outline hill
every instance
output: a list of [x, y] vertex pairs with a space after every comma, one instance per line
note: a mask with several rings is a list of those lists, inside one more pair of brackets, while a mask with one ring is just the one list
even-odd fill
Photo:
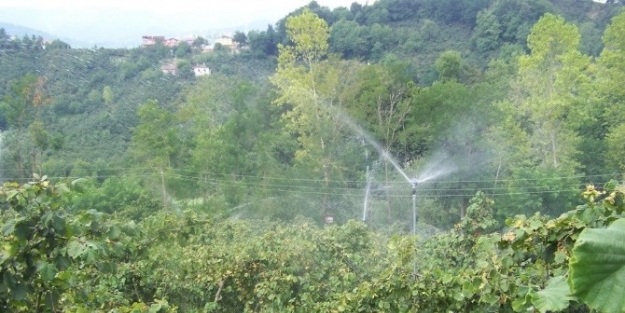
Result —
[[61, 36], [52, 34], [42, 31], [19, 25], [3, 22], [0, 21], [0, 28], [3, 28], [8, 35], [12, 36], [16, 36], [20, 38], [27, 36], [31, 37], [33, 36], [37, 37], [41, 37], [46, 40], [51, 41], [59, 39], [75, 47], [88, 47], [88, 43]]
[[[338, 222], [360, 216], [364, 188], [371, 188], [372, 206], [378, 208], [372, 218], [381, 224], [404, 221], [410, 190], [403, 179], [425, 170], [431, 178], [444, 172], [446, 181], [430, 183], [421, 213], [428, 222], [445, 229], [465, 215], [471, 197], [479, 190], [487, 190], [500, 204], [498, 218], [539, 208], [546, 214], [556, 215], [579, 201], [576, 195], [583, 183], [602, 183], [619, 175], [618, 146], [620, 115], [611, 111], [620, 101], [599, 77], [609, 77], [611, 68], [601, 64], [602, 37], [613, 16], [622, 11], [622, 4], [599, 4], [591, 1], [501, 0], [463, 1], [383, 0], [370, 5], [330, 10], [312, 2], [262, 31], [235, 32], [236, 49], [217, 44], [208, 52], [200, 41], [169, 47], [161, 44], [131, 49], [70, 49], [60, 43], [44, 48], [29, 38], [0, 41], [0, 97], [2, 101], [0, 128], [4, 131], [1, 170], [4, 180], [26, 181], [32, 172], [46, 173], [52, 177], [93, 177], [97, 185], [106, 181], [134, 179], [166, 206], [185, 206], [188, 200], [220, 214], [242, 206], [249, 215], [290, 219], [303, 214], [319, 221], [330, 211]], [[318, 56], [308, 60], [295, 54], [293, 33], [287, 32], [289, 19], [311, 11], [321, 30]], [[576, 61], [549, 63], [530, 44], [532, 30], [543, 17], [555, 31], [533, 39], [567, 37], [567, 41], [551, 55]], [[194, 77], [193, 66], [206, 65], [213, 71], [210, 77]], [[545, 90], [550, 78], [558, 81], [558, 88]], [[175, 76], [162, 72], [165, 64], [176, 69]], [[604, 71], [594, 77], [587, 70], [596, 66]], [[542, 107], [555, 110], [553, 116], [542, 111]], [[336, 107], [339, 113], [327, 111], [325, 106]], [[539, 76], [554, 72], [553, 78]]]

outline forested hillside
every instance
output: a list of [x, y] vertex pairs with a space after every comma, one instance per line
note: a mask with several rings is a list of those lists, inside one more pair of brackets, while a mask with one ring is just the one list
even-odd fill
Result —
[[[170, 48], [160, 44], [132, 49], [74, 49], [59, 40], [48, 43], [37, 37], [12, 38], [0, 30], [0, 160], [2, 236], [0, 305], [16, 312], [36, 311], [191, 312], [518, 312], [523, 311], [624, 312], [623, 289], [604, 294], [590, 267], [608, 262], [587, 257], [606, 251], [605, 237], [618, 241], [616, 251], [625, 255], [620, 232], [623, 228], [623, 172], [625, 168], [625, 93], [625, 12], [620, 2], [489, 0], [477, 1], [381, 0], [370, 5], [330, 10], [313, 2], [264, 30], [235, 34], [236, 50], [218, 45], [210, 52], [202, 51], [201, 41]], [[597, 267], [607, 281], [619, 281], [618, 269]], [[201, 63], [209, 66], [212, 75], [196, 77], [192, 69]], [[176, 74], [162, 72], [172, 64]]]
[[[44, 45], [39, 37], [12, 40], [3, 32], [0, 82], [3, 87], [1, 125], [3, 131], [2, 179], [24, 181], [34, 172], [55, 177], [95, 177], [94, 189], [107, 180], [132, 180], [169, 206], [185, 207], [188, 202], [205, 204], [210, 210], [225, 211], [242, 206], [241, 214], [289, 219], [302, 214], [320, 221], [328, 214], [341, 221], [359, 217], [366, 188], [370, 190], [371, 219], [385, 225], [404, 220], [410, 201], [410, 186], [380, 153], [385, 150], [410, 177], [442, 172], [446, 174], [421, 186], [422, 221], [446, 229], [459, 220], [475, 191], [482, 190], [497, 200], [498, 218], [537, 211], [556, 216], [578, 202], [577, 192], [587, 183], [601, 184], [620, 175], [618, 147], [612, 140], [618, 136], [619, 115], [612, 111], [618, 101], [607, 88], [614, 83], [604, 43], [618, 45], [618, 38], [601, 37], [612, 16], [622, 8], [619, 4], [604, 5], [585, 0], [574, 5], [566, 1], [505, 1], [380, 1], [368, 6], [354, 5], [332, 11], [313, 2], [307, 7], [323, 20], [328, 33], [320, 40], [315, 62], [323, 69], [311, 78], [321, 98], [315, 100], [325, 114], [313, 123], [299, 107], [311, 109], [303, 95], [289, 95], [292, 85], [283, 85], [278, 45], [293, 45], [286, 30], [286, 18], [264, 32], [236, 33], [234, 37], [245, 48], [234, 54], [224, 47], [212, 53], [202, 53], [196, 44], [170, 48], [160, 45], [127, 50], [73, 49], [59, 41]], [[194, 64], [207, 64], [214, 74], [210, 77], [194, 78], [191, 70]], [[159, 68], [168, 62], [178, 65], [178, 75], [163, 74]], [[530, 29], [546, 12], [553, 12], [534, 28], [536, 34], [530, 36]], [[367, 136], [376, 141], [377, 148], [366, 141]], [[290, 79], [305, 79], [292, 72]], [[557, 38], [557, 47], [548, 43]], [[552, 83], [559, 88], [545, 88]]]

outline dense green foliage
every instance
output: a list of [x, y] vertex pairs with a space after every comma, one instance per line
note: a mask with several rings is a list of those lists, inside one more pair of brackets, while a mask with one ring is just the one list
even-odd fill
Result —
[[[583, 4], [590, 16], [572, 11], [568, 2], [485, 1], [452, 3], [416, 1], [381, 1], [369, 6], [330, 11], [313, 3], [293, 13], [265, 33], [237, 33], [237, 42], [247, 48], [231, 54], [226, 48], [207, 54], [197, 49], [202, 42], [172, 49], [159, 45], [128, 50], [80, 50], [40, 46], [40, 40], [28, 38], [12, 40], [3, 32], [0, 82], [3, 86], [0, 121], [2, 132], [1, 172], [3, 180], [25, 182], [33, 172], [56, 177], [91, 177], [95, 188], [109, 179], [128, 178], [168, 209], [199, 205], [208, 211], [287, 219], [303, 214], [318, 221], [330, 214], [340, 222], [359, 217], [365, 193], [371, 222], [380, 226], [404, 220], [409, 208], [409, 188], [383, 151], [387, 151], [408, 175], [427, 179], [444, 173], [443, 177], [420, 184], [419, 210], [424, 221], [437, 227], [449, 228], [463, 216], [472, 195], [479, 189], [497, 199], [496, 216], [501, 222], [509, 215], [539, 211], [554, 217], [579, 201], [574, 197], [584, 182], [601, 183], [621, 176], [622, 113], [618, 108], [624, 97], [617, 83], [622, 75], [621, 14], [609, 25], [608, 21], [620, 5]], [[593, 22], [599, 31], [608, 24], [603, 40], [606, 49], [596, 51], [594, 59], [580, 51], [587, 39], [583, 25]], [[191, 66], [198, 63], [210, 65], [213, 75], [208, 78], [193, 78]], [[408, 40], [412, 33], [420, 34], [423, 48], [411, 50], [398, 40]], [[177, 54], [178, 76], [161, 73], [160, 65], [173, 62], [171, 56]], [[353, 56], [344, 49], [362, 49], [367, 46], [376, 47], [377, 58], [364, 50]], [[463, 38], [446, 37], [446, 32], [465, 34]], [[303, 11], [311, 16], [295, 23]], [[271, 75], [276, 62], [279, 69]]]
[[[590, 1], [503, 0], [483, 1], [387, 0], [331, 10], [312, 2], [262, 32], [236, 33], [237, 50], [217, 46], [210, 54], [200, 51], [205, 39], [171, 49], [160, 44], [134, 49], [73, 49], [60, 41], [43, 46], [41, 38], [12, 39], [0, 30], [0, 161], [1, 199], [0, 310], [50, 312], [415, 312], [589, 312], [623, 312], [623, 289], [604, 292], [605, 284], [622, 280], [623, 187], [609, 181], [623, 178], [625, 47], [625, 14], [620, 3], [597, 4]], [[206, 64], [212, 69], [209, 77], [194, 77], [193, 65]], [[418, 218], [416, 237], [408, 236], [414, 204]], [[174, 63], [178, 74], [164, 74], [160, 66]], [[414, 188], [406, 179], [418, 178]]]
[[[0, 191], [2, 198], [2, 232], [0, 304], [4, 310], [46, 312], [164, 312], [168, 311], [195, 312], [241, 311], [246, 312], [438, 312], [442, 311], [493, 312], [554, 311], [583, 312], [584, 301], [607, 312], [622, 312], [623, 289], [613, 289], [609, 295], [600, 291], [601, 301], [587, 293], [595, 293], [611, 280], [619, 280], [620, 272], [613, 266], [625, 266], [622, 255], [613, 253], [614, 244], [622, 245], [624, 199], [623, 188], [608, 184], [604, 193], [589, 186], [584, 194], [588, 203], [553, 220], [538, 214], [529, 217], [519, 216], [508, 220], [505, 231], [496, 232], [497, 223], [493, 218], [492, 201], [480, 193], [472, 200], [465, 217], [448, 233], [417, 238], [387, 235], [394, 230], [375, 231], [360, 222], [351, 221], [341, 226], [318, 227], [311, 220], [297, 219], [289, 223], [280, 222], [226, 219], [188, 211], [176, 214], [161, 211], [143, 219], [139, 223], [129, 222], [120, 214], [101, 213], [72, 204], [77, 193], [64, 184], [51, 185], [47, 178], [37, 178], [25, 185], [5, 184]], [[599, 262], [597, 255], [620, 260]], [[616, 232], [615, 237], [601, 237], [607, 231]], [[570, 271], [571, 292], [565, 278]], [[77, 181], [70, 184], [75, 188], [82, 183]]]

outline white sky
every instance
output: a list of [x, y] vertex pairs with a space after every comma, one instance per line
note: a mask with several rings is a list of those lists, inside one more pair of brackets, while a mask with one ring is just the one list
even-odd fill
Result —
[[[27, 27], [46, 32], [60, 37], [107, 47], [136, 45], [142, 35], [160, 35], [180, 37], [194, 35], [208, 36], [211, 30], [235, 27], [244, 32], [261, 27], [266, 30], [266, 24], [274, 24], [279, 19], [298, 8], [307, 5], [312, 0], [129, 0], [0, 0], [0, 21]], [[332, 8], [340, 6], [349, 8], [352, 2], [371, 3], [376, 0], [316, 0], [320, 5]]]
[[[11, 8], [13, 12], [18, 9], [41, 12], [35, 21], [23, 21], [20, 25], [34, 27], [46, 20], [54, 20], [54, 15], [58, 15], [60, 10], [64, 13], [73, 13], [77, 15], [89, 16], [101, 12], [107, 12], [106, 15], [116, 12], [121, 16], [126, 16], [125, 12], [133, 12], [146, 14], [161, 19], [153, 23], [178, 23], [182, 25], [189, 26], [188, 24], [202, 23], [212, 28], [227, 27], [248, 23], [257, 20], [266, 19], [272, 22], [299, 7], [306, 5], [310, 0], [171, 0], [0, 0], [0, 10]], [[317, 0], [320, 5], [332, 8], [339, 6], [349, 7], [354, 1], [363, 3], [367, 0]], [[11, 17], [0, 13], [0, 21], [16, 23], [15, 20], [5, 21]], [[112, 15], [111, 18], [121, 23], [132, 22], [127, 20], [119, 21]]]

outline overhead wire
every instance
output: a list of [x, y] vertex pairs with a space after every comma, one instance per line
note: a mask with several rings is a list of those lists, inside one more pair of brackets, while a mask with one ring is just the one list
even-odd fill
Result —
[[[319, 195], [340, 196], [349, 196], [362, 197], [363, 195], [361, 189], [352, 188], [351, 190], [359, 191], [354, 193], [344, 192], [338, 193], [334, 192], [312, 191], [291, 189], [271, 188], [256, 184], [253, 184], [245, 186], [250, 189], [258, 189], [276, 192], [282, 192]], [[504, 196], [513, 195], [536, 194], [544, 194], [566, 192], [572, 192], [574, 189], [560, 189], [556, 190], [549, 190], [535, 191], [517, 192], [495, 193], [487, 193], [488, 196]], [[438, 194], [434, 195], [430, 194], [424, 194], [420, 193], [419, 198], [439, 198], [462, 197], [472, 197], [476, 195], [467, 193], [459, 194]], [[410, 198], [413, 196], [409, 194], [388, 193], [383, 195], [384, 197], [397, 198]], [[315, 187], [318, 189], [336, 190], [337, 189], [332, 187], [324, 188]], [[196, 180], [191, 177], [181, 177], [185, 180]], [[241, 184], [236, 182], [231, 182], [225, 181], [226, 184]], [[478, 192], [481, 189], [477, 188], [471, 191]], [[581, 187], [578, 191], [582, 191]]]
[[[562, 176], [543, 178], [528, 178], [506, 179], [496, 179], [474, 180], [440, 180], [440, 179], [422, 182], [418, 184], [441, 184], [464, 183], [487, 183], [502, 182], [525, 181], [541, 181], [562, 180], [592, 177], [610, 177], [621, 174], [609, 173], [611, 174], [580, 175]], [[362, 180], [330, 180], [320, 179], [298, 178], [292, 178], [269, 176], [250, 175], [242, 174], [236, 174], [221, 172], [209, 172], [205, 171], [199, 173], [203, 175], [224, 176], [229, 175], [242, 178], [256, 178], [268, 180], [302, 181], [315, 182], [325, 182], [327, 181], [335, 183], [366, 183]], [[406, 181], [393, 181], [388, 184], [399, 185], [406, 185]], [[199, 172], [178, 169], [170, 169], [177, 172], [198, 173]]]
[[[501, 187], [485, 187], [463, 188], [418, 188], [422, 191], [462, 191], [483, 190], [481, 191], [490, 190], [496, 191], [501, 190], [509, 190], [508, 186], [503, 186]], [[233, 180], [224, 179], [220, 179], [183, 175], [170, 175], [168, 176], [177, 178], [222, 183], [233, 183]], [[262, 182], [263, 186], [279, 188], [287, 188], [291, 187], [296, 188], [304, 188], [302, 189], [311, 188], [318, 189], [322, 186], [316, 185], [296, 185], [290, 184], [288, 185]], [[515, 188], [527, 188], [546, 189], [550, 189], [551, 186], [547, 185], [529, 185], [525, 186], [515, 186]], [[326, 188], [336, 190], [359, 190], [363, 188], [359, 187], [353, 187], [331, 186]], [[376, 188], [373, 190], [380, 190], [391, 189], [389, 185], [388, 189], [384, 187], [380, 188]], [[364, 185], [365, 181], [360, 181], [360, 185]], [[404, 182], [400, 186], [408, 187]], [[579, 184], [580, 188], [585, 186], [585, 184]], [[330, 182], [337, 182], [335, 181], [327, 180]], [[315, 181], [320, 183], [323, 181]]]
[[[295, 192], [304, 194], [361, 196], [363, 192], [355, 193], [348, 192], [354, 190], [359, 191], [363, 188], [356, 188], [337, 186], [343, 184], [352, 184], [365, 185], [365, 180], [333, 180], [252, 175], [213, 172], [200, 172], [178, 169], [167, 169], [178, 174], [166, 173], [168, 177], [177, 179], [201, 182], [205, 181], [222, 184], [249, 184], [248, 188], [253, 188], [277, 192]], [[510, 190], [509, 186], [495, 187], [480, 187], [472, 188], [468, 187], [450, 188], [437, 187], [433, 188], [419, 187], [420, 192], [440, 192], [444, 194], [433, 195], [430, 197], [469, 197], [474, 196], [463, 192], [482, 190], [492, 192], [488, 196], [495, 196], [529, 194], [538, 194], [564, 192], [569, 192], [574, 188], [566, 189], [549, 190], [552, 186], [544, 185], [544, 182], [568, 180], [572, 179], [614, 177], [616, 174], [598, 174], [594, 175], [577, 175], [540, 178], [518, 178], [471, 180], [446, 180], [426, 181], [419, 184], [424, 185], [442, 186], [452, 184], [481, 184], [527, 182], [543, 182], [539, 184], [513, 186], [516, 189], [542, 189], [537, 191], [511, 192], [500, 192]], [[147, 167], [108, 168], [96, 167], [100, 171], [133, 171], [149, 171], [154, 169]], [[101, 178], [120, 178], [129, 176], [136, 177], [150, 177], [156, 173], [148, 174], [125, 173], [117, 175], [110, 174], [97, 176]], [[385, 190], [407, 186], [405, 181], [391, 181], [389, 182], [379, 182], [385, 186], [380, 190]], [[235, 181], [226, 179], [208, 178], [207, 177], [220, 177], [230, 176], [241, 179], [256, 179], [269, 182], [251, 184], [244, 181]], [[71, 58], [84, 63], [84, 59], [65, 51], [62, 57]], [[52, 179], [77, 179], [82, 177], [64, 176], [60, 177], [48, 177]], [[153, 86], [152, 81], [140, 79], [139, 84]], [[322, 187], [314, 183], [328, 183], [334, 186]], [[407, 197], [411, 196], [395, 195], [390, 192], [386, 192], [386, 196]], [[318, 189], [333, 191], [345, 191], [343, 192], [322, 192]], [[314, 185], [292, 184], [296, 182], [309, 183]], [[88, 82], [81, 76], [83, 83]], [[172, 96], [169, 89], [167, 96]], [[420, 197], [429, 197], [425, 194]], [[10, 169], [3, 172], [11, 172]], [[92, 59], [86, 62], [91, 63]]]
[[[210, 172], [198, 173], [205, 176], [187, 175], [183, 175], [175, 172], [189, 172], [191, 171], [173, 170], [174, 173], [170, 173], [171, 169], [166, 172], [166, 176], [177, 179], [192, 180], [200, 182], [204, 181], [213, 183], [228, 184], [234, 183], [238, 184], [243, 183], [251, 183], [248, 181], [227, 179], [226, 176], [230, 175], [234, 178], [256, 178], [262, 181], [262, 185], [266, 188], [284, 189], [291, 190], [296, 187], [298, 190], [313, 189], [318, 189], [322, 187], [317, 184], [323, 183], [327, 183], [331, 185], [323, 188], [335, 190], [359, 190], [363, 187], [347, 187], [343, 184], [350, 183], [354, 183], [359, 186], [364, 186], [366, 182], [361, 180], [333, 180], [305, 179], [282, 177], [266, 177], [254, 175], [242, 175], [228, 174], [224, 177], [216, 179], [214, 175], [207, 176]], [[441, 186], [434, 188], [424, 187], [420, 187], [419, 190], [427, 192], [458, 192], [479, 190], [496, 192], [514, 189], [539, 189], [543, 192], [552, 188], [553, 186], [549, 184], [530, 184], [528, 185], [517, 185], [511, 186], [503, 185], [499, 187], [477, 186], [473, 187], [469, 186], [454, 188], [445, 188]], [[151, 174], [137, 174], [136, 171], [153, 171], [155, 168], [143, 167], [116, 167], [108, 168], [98, 167], [97, 170], [104, 172], [129, 171], [133, 173], [113, 174], [102, 174], [94, 175], [100, 178], [143, 177], [149, 177], [157, 174], [156, 171]], [[401, 181], [389, 182], [378, 181], [378, 187], [373, 190], [404, 189], [408, 187], [406, 183]], [[541, 179], [550, 181], [559, 180], [565, 180], [584, 177], [584, 176], [572, 176], [554, 177], [550, 179]], [[536, 181], [528, 179], [508, 179], [506, 180], [498, 180], [499, 182]], [[54, 179], [77, 179], [82, 177], [72, 176], [48, 177]], [[608, 177], [615, 176], [615, 174], [600, 174], [585, 176], [601, 177]], [[474, 180], [470, 183], [486, 184], [494, 181], [490, 180], [486, 180], [480, 181]], [[310, 184], [293, 184], [293, 182], [312, 183]], [[449, 183], [449, 181], [438, 181], [442, 184]], [[22, 177], [17, 179], [26, 180], [31, 178]], [[587, 184], [579, 184], [578, 187], [582, 188]], [[16, 172], [16, 170], [8, 170], [4, 172]], [[454, 183], [461, 183], [464, 181], [454, 181]], [[602, 185], [608, 182], [602, 181]], [[428, 184], [418, 184], [421, 186]]]
[[[362, 188], [357, 188], [310, 186], [295, 185], [293, 186], [262, 184], [251, 184], [245, 181], [218, 180], [210, 179], [207, 182], [224, 186], [238, 186], [245, 185], [246, 188], [272, 192], [329, 196], [362, 197], [363, 193]], [[422, 189], [418, 189], [420, 198], [447, 198], [470, 197], [475, 196], [475, 192], [484, 190], [480, 188], [468, 188], [464, 189], [448, 190], [440, 189], [441, 193], [430, 193], [434, 190]], [[547, 187], [542, 190], [536, 190], [501, 192], [486, 192], [487, 195], [493, 197], [517, 195], [549, 194], [565, 192], [582, 191], [582, 187], [573, 188], [549, 190]], [[154, 177], [160, 174], [155, 172], [148, 174], [116, 175], [104, 175], [100, 177], [111, 178], [137, 177], [141, 178]], [[388, 191], [381, 194], [381, 196], [391, 198], [411, 198], [410, 194], [399, 193], [395, 191], [389, 192]], [[205, 181], [205, 178], [193, 176], [173, 176], [173, 178], [190, 181], [201, 182]], [[71, 176], [48, 177], [48, 178], [61, 180], [66, 179], [79, 179], [85, 177]], [[32, 178], [16, 178], [25, 180], [32, 179]], [[540, 189], [541, 186], [534, 186]], [[500, 189], [502, 191], [507, 189]], [[312, 190], [306, 189], [311, 188]]]

